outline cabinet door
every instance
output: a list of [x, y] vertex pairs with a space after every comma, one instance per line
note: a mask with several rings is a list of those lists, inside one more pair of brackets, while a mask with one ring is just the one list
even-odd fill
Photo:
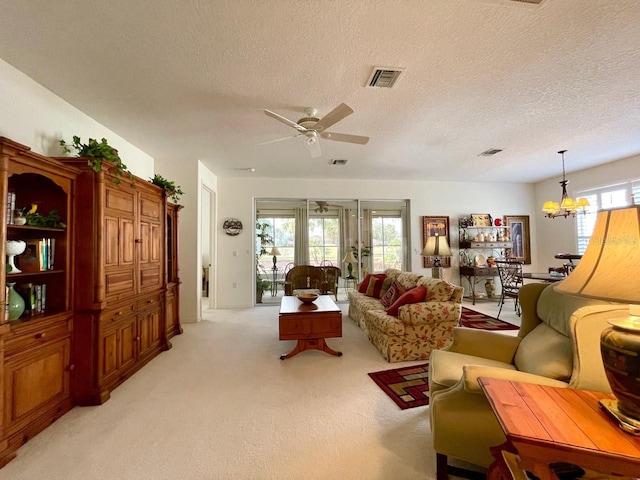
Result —
[[7, 361], [4, 366], [4, 381], [5, 385], [4, 400], [4, 417], [7, 434], [12, 434], [38, 418], [57, 404], [70, 397], [70, 379], [69, 374], [70, 352], [71, 343], [69, 338], [65, 338], [58, 341], [30, 350]]
[[122, 372], [134, 364], [136, 360], [136, 317], [132, 316], [121, 320], [118, 323], [103, 330], [100, 336], [100, 372], [102, 379], [101, 384], [109, 381], [120, 376]]
[[163, 244], [164, 240], [163, 229], [163, 204], [162, 199], [141, 193], [139, 197], [139, 255], [140, 275], [139, 279], [141, 292], [160, 289], [162, 285], [163, 265]]
[[105, 262], [105, 294], [107, 298], [116, 299], [120, 296], [135, 294], [138, 290], [136, 282], [136, 260], [135, 256], [136, 232], [135, 222], [136, 208], [136, 191], [123, 186], [109, 185], [105, 189], [105, 215], [104, 222], [105, 250], [104, 254]]
[[161, 317], [159, 308], [156, 308], [139, 313], [138, 318], [138, 338], [139, 356], [142, 357], [156, 348], [160, 344], [161, 338]]

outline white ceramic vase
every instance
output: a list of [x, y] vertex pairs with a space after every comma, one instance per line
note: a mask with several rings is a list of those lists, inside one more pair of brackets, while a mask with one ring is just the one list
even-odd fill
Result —
[[26, 245], [25, 241], [19, 240], [8, 240], [6, 243], [6, 253], [8, 258], [7, 265], [7, 273], [21, 273], [21, 271], [15, 266], [14, 259], [16, 255], [20, 255], [25, 251]]

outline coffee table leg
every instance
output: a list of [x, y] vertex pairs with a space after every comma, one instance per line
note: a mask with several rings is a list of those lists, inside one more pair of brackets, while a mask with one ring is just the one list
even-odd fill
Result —
[[281, 361], [292, 357], [305, 350], [315, 349], [320, 350], [332, 355], [337, 356], [342, 356], [342, 352], [331, 349], [326, 343], [325, 339], [299, 339], [294, 349], [290, 352], [286, 354], [282, 354], [280, 357]]

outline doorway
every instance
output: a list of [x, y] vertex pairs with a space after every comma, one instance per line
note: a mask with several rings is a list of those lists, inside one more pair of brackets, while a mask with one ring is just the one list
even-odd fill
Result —
[[201, 228], [201, 252], [202, 278], [201, 287], [202, 291], [201, 302], [201, 309], [204, 310], [215, 308], [215, 273], [212, 266], [215, 265], [213, 257], [215, 249], [214, 244], [215, 240], [213, 234], [212, 227], [215, 223], [213, 218], [215, 210], [215, 194], [205, 186], [201, 185], [201, 216], [200, 220]]

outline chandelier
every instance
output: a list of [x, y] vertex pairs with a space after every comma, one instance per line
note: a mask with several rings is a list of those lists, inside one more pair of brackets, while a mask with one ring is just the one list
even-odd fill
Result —
[[582, 213], [584, 213], [585, 207], [591, 206], [586, 198], [579, 198], [575, 200], [568, 196], [566, 187], [568, 182], [565, 177], [564, 153], [568, 150], [562, 150], [558, 152], [562, 157], [562, 181], [559, 182], [562, 187], [562, 192], [561, 203], [553, 201], [546, 201], [542, 207], [542, 211], [545, 212], [545, 216], [549, 218], [564, 217], [575, 216], [580, 208]]

